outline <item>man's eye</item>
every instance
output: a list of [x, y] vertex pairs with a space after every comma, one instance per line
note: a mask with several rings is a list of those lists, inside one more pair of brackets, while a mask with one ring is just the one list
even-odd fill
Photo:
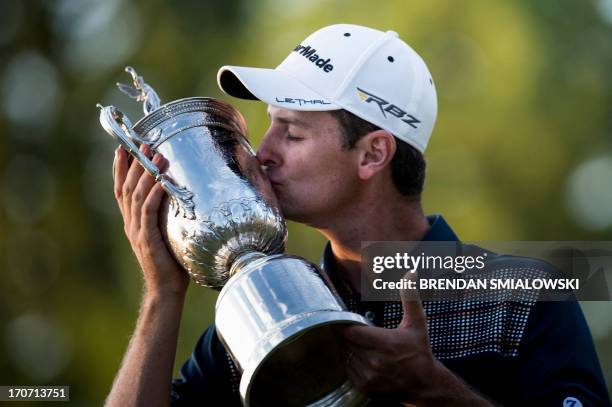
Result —
[[292, 141], [300, 141], [304, 139], [301, 137], [296, 136], [289, 134], [287, 136], [287, 140]]

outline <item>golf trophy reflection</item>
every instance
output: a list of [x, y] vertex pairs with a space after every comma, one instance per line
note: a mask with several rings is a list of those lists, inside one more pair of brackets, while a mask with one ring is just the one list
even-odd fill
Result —
[[[213, 98], [193, 97], [162, 104], [156, 93], [132, 68], [126, 67], [133, 80], [133, 85], [117, 84], [120, 90], [143, 104], [145, 116], [134, 124], [116, 107], [99, 105], [101, 126], [114, 138], [159, 182], [167, 194], [160, 213], [160, 226], [166, 242], [177, 261], [197, 284], [220, 290], [216, 305], [215, 325], [218, 335], [232, 359], [241, 371], [240, 393], [244, 406], [363, 406], [368, 400], [353, 388], [345, 373], [346, 346], [334, 327], [342, 324], [367, 324], [367, 320], [358, 314], [348, 312], [327, 278], [315, 265], [299, 257], [283, 254], [287, 233], [285, 224], [269, 182], [248, 142], [246, 124], [241, 114], [229, 104]], [[164, 174], [138, 149], [143, 143], [162, 155], [169, 163]]]

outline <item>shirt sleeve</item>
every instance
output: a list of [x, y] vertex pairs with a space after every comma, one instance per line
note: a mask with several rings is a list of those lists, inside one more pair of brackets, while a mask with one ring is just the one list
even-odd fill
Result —
[[566, 301], [562, 302], [539, 302], [534, 306], [519, 352], [518, 388], [516, 405], [529, 405], [567, 407], [585, 407], [589, 406], [606, 407], [611, 406], [607, 388], [589, 329], [579, 305], [576, 301]]
[[171, 405], [176, 407], [210, 405], [241, 406], [239, 395], [232, 387], [230, 369], [230, 364], [227, 358], [227, 354], [217, 335], [214, 323], [200, 337], [191, 356], [183, 365], [180, 370], [180, 378], [172, 381]]

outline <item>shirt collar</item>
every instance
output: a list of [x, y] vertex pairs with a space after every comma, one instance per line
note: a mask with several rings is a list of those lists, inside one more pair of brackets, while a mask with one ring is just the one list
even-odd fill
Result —
[[[445, 220], [442, 215], [431, 215], [426, 218], [431, 226], [423, 237], [421, 241], [459, 241], [459, 239], [455, 233]], [[338, 283], [335, 271], [335, 264], [330, 242], [327, 242], [325, 247], [323, 253], [320, 263], [321, 268], [327, 272], [334, 284]]]
[[442, 215], [432, 215], [427, 217], [428, 221], [430, 225], [430, 229], [426, 233], [422, 239], [422, 241], [459, 241], [459, 239], [455, 233], [445, 220]]

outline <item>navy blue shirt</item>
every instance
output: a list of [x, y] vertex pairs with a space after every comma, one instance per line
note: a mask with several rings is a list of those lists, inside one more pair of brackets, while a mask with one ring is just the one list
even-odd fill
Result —
[[[443, 364], [477, 391], [496, 403], [512, 406], [527, 405], [569, 407], [590, 406], [612, 406], [588, 326], [577, 302], [534, 302], [424, 301], [423, 306], [426, 314], [431, 347], [434, 354]], [[238, 388], [240, 374], [217, 337], [213, 323], [201, 336], [191, 357], [181, 368], [181, 378], [173, 382], [172, 402], [175, 406], [215, 404], [240, 406]], [[401, 302], [364, 302], [337, 275], [333, 254], [328, 243], [323, 255], [322, 264], [348, 309], [368, 317], [375, 325], [387, 328], [396, 328], [403, 316]], [[430, 216], [429, 221], [431, 227], [422, 240], [435, 241], [458, 241], [457, 236], [441, 216]]]

